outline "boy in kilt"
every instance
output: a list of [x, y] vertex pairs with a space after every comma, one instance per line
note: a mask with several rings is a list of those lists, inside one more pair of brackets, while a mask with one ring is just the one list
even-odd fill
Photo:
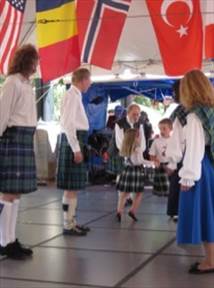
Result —
[[169, 185], [169, 181], [168, 176], [165, 170], [168, 160], [166, 156], [166, 152], [167, 146], [169, 142], [172, 129], [172, 124], [171, 120], [166, 118], [167, 119], [164, 119], [159, 122], [160, 136], [156, 138], [153, 142], [149, 152], [151, 160], [155, 163], [156, 168], [155, 169], [153, 188], [153, 193], [156, 195], [160, 196], [164, 196], [168, 195]]
[[33, 138], [37, 123], [37, 117], [35, 97], [29, 78], [36, 72], [38, 61], [38, 54], [34, 46], [30, 45], [24, 45], [17, 50], [10, 64], [8, 74], [0, 95], [0, 191], [2, 194], [0, 198], [0, 255], [4, 255], [13, 259], [23, 259], [32, 255], [33, 251], [29, 248], [24, 247], [16, 238], [16, 225], [19, 206], [21, 194], [33, 192], [37, 189], [37, 185]]
[[85, 188], [87, 179], [87, 166], [84, 157], [84, 148], [87, 143], [87, 136], [89, 128], [89, 124], [85, 110], [82, 101], [82, 92], [86, 92], [91, 85], [90, 74], [89, 70], [84, 68], [80, 68], [72, 73], [72, 85], [63, 97], [61, 108], [61, 117], [60, 122], [62, 131], [59, 152], [57, 180], [57, 187], [64, 190], [64, 194], [62, 202], [63, 215], [64, 219], [64, 226], [63, 233], [64, 235], [79, 236], [85, 236], [90, 229], [85, 226], [78, 225], [76, 219], [77, 197], [77, 192]]
[[[139, 144], [143, 154], [144, 150], [145, 152], [146, 146], [144, 132], [143, 126], [141, 122], [138, 120], [140, 120], [141, 112], [140, 108], [137, 104], [133, 103], [131, 104], [130, 104], [127, 110], [127, 116], [123, 118], [118, 121], [117, 122], [115, 126], [115, 136], [116, 146], [120, 154], [122, 147], [125, 132], [130, 129], [137, 129], [139, 132]], [[124, 202], [131, 195], [127, 192], [125, 193], [120, 193], [119, 187], [117, 184], [117, 188], [119, 192], [118, 200], [117, 215], [117, 219], [120, 223], [121, 219], [121, 214], [124, 206]], [[120, 175], [119, 173], [117, 181], [118, 182]], [[130, 191], [130, 193], [131, 193], [136, 191]], [[124, 164], [123, 167], [122, 172], [124, 169]], [[131, 207], [131, 211], [132, 209], [134, 207]], [[125, 196], [125, 200], [124, 199], [124, 194]], [[134, 203], [131, 204], [134, 205]], [[120, 157], [122, 156], [121, 154]], [[136, 197], [136, 192], [135, 195]]]

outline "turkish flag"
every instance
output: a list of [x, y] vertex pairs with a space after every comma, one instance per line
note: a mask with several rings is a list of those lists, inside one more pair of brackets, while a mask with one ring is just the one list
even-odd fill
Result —
[[79, 37], [79, 43], [80, 45], [82, 62], [91, 64], [107, 69], [111, 69], [115, 55], [116, 53], [120, 38], [130, 6], [131, 0], [122, 0], [118, 1], [106, 0], [77, 0], [77, 18]]
[[214, 9], [214, 0], [213, 1], [207, 0], [206, 3], [205, 23], [205, 58], [208, 59], [213, 59], [214, 57], [214, 19], [213, 15]]
[[202, 61], [203, 39], [203, 35], [202, 20], [199, 0], [146, 0], [148, 8], [156, 35], [166, 75], [174, 76], [183, 75], [188, 71], [195, 68], [201, 68]]

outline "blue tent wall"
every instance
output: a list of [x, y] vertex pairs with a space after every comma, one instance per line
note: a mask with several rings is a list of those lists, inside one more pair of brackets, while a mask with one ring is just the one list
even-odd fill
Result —
[[109, 97], [113, 101], [123, 98], [127, 97], [132, 94], [133, 95], [144, 95], [152, 99], [155, 99], [162, 102], [164, 96], [172, 96], [172, 86], [176, 80], [153, 80], [155, 81], [147, 80], [140, 80], [138, 81], [126, 81], [103, 83], [93, 83], [87, 93], [84, 93], [83, 101], [89, 120], [90, 126], [90, 130], [100, 130], [104, 128], [106, 123], [106, 116], [108, 101]]

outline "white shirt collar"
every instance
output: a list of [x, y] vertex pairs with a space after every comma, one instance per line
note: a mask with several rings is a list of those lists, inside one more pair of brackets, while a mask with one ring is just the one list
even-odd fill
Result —
[[82, 96], [82, 93], [81, 92], [76, 86], [72, 85], [71, 88], [72, 89], [78, 94], [81, 96]]

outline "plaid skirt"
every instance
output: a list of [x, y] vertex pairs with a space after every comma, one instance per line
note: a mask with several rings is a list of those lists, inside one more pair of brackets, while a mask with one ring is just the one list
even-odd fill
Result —
[[122, 157], [119, 155], [115, 155], [111, 157], [110, 158], [108, 163], [107, 170], [111, 173], [117, 175], [121, 173], [123, 171], [124, 167], [124, 161], [123, 157]]
[[164, 165], [162, 163], [160, 167], [155, 169], [154, 180], [153, 187], [153, 191], [155, 195], [163, 196], [168, 195], [169, 191], [169, 179], [167, 174], [164, 169]]
[[143, 166], [126, 166], [120, 175], [118, 181], [116, 185], [117, 190], [123, 192], [132, 193], [130, 192], [137, 193], [142, 193], [144, 190], [144, 170]]
[[10, 128], [7, 128], [2, 137], [0, 137], [0, 192], [4, 193], [19, 194], [28, 193], [37, 190], [37, 184], [36, 169], [34, 149], [34, 142], [33, 138], [35, 130], [34, 127], [14, 127]]
[[[63, 132], [61, 135], [61, 141], [59, 151], [58, 161], [57, 178], [57, 187], [60, 189], [77, 191], [85, 188], [87, 181], [87, 165], [84, 161], [80, 164], [76, 164], [74, 161], [74, 154], [68, 142], [66, 135]], [[86, 131], [78, 131], [77, 133], [77, 137], [79, 141], [81, 149], [83, 152], [83, 147], [86, 142], [87, 144], [87, 138], [88, 132]]]

